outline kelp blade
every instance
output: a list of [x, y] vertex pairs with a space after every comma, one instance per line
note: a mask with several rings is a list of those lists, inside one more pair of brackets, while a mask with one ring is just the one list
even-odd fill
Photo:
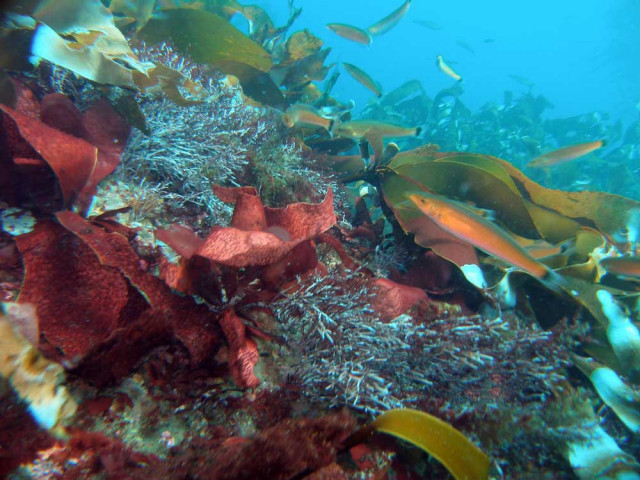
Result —
[[236, 74], [232, 68], [234, 64], [244, 64], [263, 72], [268, 71], [272, 65], [271, 56], [263, 48], [241, 32], [225, 19], [217, 15], [204, 11], [188, 8], [164, 9], [157, 18], [152, 18], [140, 32], [141, 37], [150, 43], [170, 42], [179, 50], [189, 55], [195, 62], [211, 64], [219, 68], [225, 73]]
[[620, 196], [602, 192], [567, 192], [545, 188], [531, 180], [515, 167], [502, 159], [486, 155], [457, 152], [422, 152], [418, 149], [398, 154], [389, 165], [388, 172], [384, 177], [382, 183], [385, 195], [392, 203], [404, 201], [403, 191], [411, 184], [413, 189], [420, 188], [494, 211], [496, 218], [513, 233], [532, 239], [543, 238], [552, 243], [557, 243], [574, 237], [582, 226], [594, 228], [606, 234], [614, 235], [624, 231], [630, 212], [640, 211], [640, 203]]
[[412, 189], [420, 188], [461, 201], [470, 201], [476, 206], [494, 211], [496, 219], [514, 233], [529, 238], [539, 238], [540, 235], [523, 199], [517, 187], [512, 181], [507, 171], [500, 165], [495, 157], [484, 155], [453, 152], [449, 153], [423, 154], [410, 151], [397, 155], [389, 165], [389, 169], [395, 174], [385, 177], [382, 185], [386, 195], [401, 201], [406, 198], [404, 193], [400, 196], [396, 195], [398, 189], [402, 190], [406, 189], [406, 182], [397, 182], [394, 177], [398, 177], [415, 185]]
[[478, 448], [460, 432], [445, 422], [427, 413], [411, 409], [393, 409], [379, 415], [369, 427], [377, 431], [389, 434], [409, 442], [425, 451], [442, 463], [457, 480], [481, 480], [489, 478], [490, 461], [488, 456]]
[[281, 108], [286, 108], [286, 102], [281, 92], [267, 73], [272, 67], [271, 55], [259, 45], [236, 28], [224, 18], [208, 12], [189, 8], [164, 9], [158, 17], [152, 17], [138, 35], [148, 43], [153, 44], [168, 41], [180, 52], [187, 55], [195, 62], [209, 64], [226, 74], [230, 74], [239, 78], [245, 94], [261, 103]]

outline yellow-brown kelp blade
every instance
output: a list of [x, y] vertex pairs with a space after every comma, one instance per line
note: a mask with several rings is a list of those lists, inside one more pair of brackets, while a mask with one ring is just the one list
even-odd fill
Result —
[[[522, 190], [522, 195], [541, 208], [564, 216], [582, 225], [593, 227], [606, 234], [612, 235], [617, 234], [626, 229], [627, 217], [629, 212], [640, 208], [640, 203], [631, 199], [618, 195], [595, 191], [567, 192], [546, 188], [528, 178], [519, 170], [507, 161], [492, 156], [519, 186]], [[542, 232], [544, 239], [551, 232]]]
[[459, 431], [443, 421], [427, 413], [411, 409], [394, 409], [381, 414], [366, 428], [380, 432], [386, 433], [409, 442], [425, 451], [442, 463], [457, 480], [483, 480], [489, 478], [490, 458], [477, 447]]
[[187, 55], [195, 62], [213, 65], [224, 73], [233, 75], [239, 78], [245, 94], [261, 102], [281, 108], [285, 105], [284, 97], [278, 88], [266, 73], [272, 66], [271, 55], [259, 45], [241, 32], [225, 19], [209, 12], [186, 8], [164, 9], [162, 15], [151, 19], [139, 34], [142, 39], [151, 44], [168, 41], [179, 51]]
[[391, 91], [385, 94], [381, 100], [379, 105], [386, 106], [392, 106], [414, 94], [419, 93], [424, 95], [425, 92], [419, 80], [414, 79], [408, 81]]
[[119, 14], [125, 17], [132, 17], [136, 23], [136, 30], [138, 31], [143, 28], [151, 17], [155, 4], [155, 0], [113, 0], [109, 6], [109, 10], [114, 14]]
[[280, 65], [292, 63], [314, 54], [322, 48], [324, 42], [318, 37], [312, 34], [308, 29], [304, 29], [304, 30], [293, 33], [287, 40], [284, 46], [285, 50], [284, 55], [279, 60], [278, 64]]
[[31, 313], [28, 317], [35, 317], [35, 309], [32, 305], [26, 304], [21, 305], [13, 304], [18, 306], [17, 319], [11, 320], [10, 316], [5, 317], [0, 311], [0, 380], [7, 379], [19, 397], [29, 405], [29, 411], [41, 427], [47, 429], [56, 437], [63, 438], [68, 436], [64, 425], [76, 412], [77, 404], [63, 383], [64, 375], [64, 370], [62, 366], [45, 358], [36, 347], [31, 344], [24, 335], [24, 331], [20, 331], [20, 320], [24, 326], [28, 323], [38, 323], [30, 320], [25, 323], [25, 309]]
[[393, 173], [384, 176], [382, 184], [385, 196], [394, 206], [406, 201], [406, 192], [420, 188], [453, 199], [470, 202], [477, 207], [493, 210], [496, 220], [513, 232], [523, 237], [535, 239], [541, 237], [516, 185], [505, 171], [488, 156], [471, 154], [451, 153], [423, 154], [420, 150], [399, 153], [388, 166]]
[[89, 2], [82, 0], [44, 0], [39, 3], [32, 16], [38, 21], [46, 25], [66, 40], [70, 40], [76, 44], [72, 47], [79, 50], [83, 47], [99, 52], [110, 60], [116, 60], [128, 68], [146, 72], [146, 66], [142, 64], [131, 50], [126, 38], [115, 25], [112, 13], [99, 2]]
[[[218, 15], [229, 20], [237, 13], [243, 13], [243, 7], [240, 3], [235, 0], [207, 0], [206, 5], [207, 11]], [[184, 6], [191, 6], [188, 4], [184, 4]], [[174, 6], [179, 4], [174, 2]]]
[[22, 16], [19, 28], [33, 29], [30, 54], [37, 61], [42, 59], [71, 70], [78, 75], [98, 83], [134, 88], [131, 76], [132, 71], [146, 72], [146, 65], [142, 64], [131, 50], [125, 37], [115, 25], [112, 13], [99, 2], [88, 2], [81, 0], [45, 0], [38, 3], [32, 14], [33, 18]]
[[[628, 212], [640, 209], [640, 203], [626, 198], [601, 192], [569, 192], [547, 189], [530, 180], [510, 163], [492, 156], [454, 152], [434, 152], [430, 150], [417, 149], [413, 151], [399, 153], [379, 174], [384, 199], [405, 231], [415, 233], [416, 243], [431, 248], [440, 256], [453, 262], [461, 268], [466, 264], [478, 262], [455, 239], [433, 236], [418, 220], [422, 214], [417, 208], [406, 205], [406, 192], [422, 190], [473, 203], [477, 207], [491, 209], [502, 225], [515, 234], [532, 239], [542, 238], [552, 243], [579, 238], [585, 227], [591, 227], [604, 234], [613, 234], [625, 230]], [[609, 322], [598, 299], [598, 291], [609, 288], [591, 282], [595, 274], [595, 264], [576, 265], [573, 256], [571, 263], [557, 272], [564, 277], [564, 290], [591, 313], [598, 322], [606, 328]], [[579, 263], [584, 262], [583, 254], [577, 259]], [[597, 238], [589, 243], [598, 246]]]
[[[200, 86], [178, 71], [161, 64], [157, 64], [148, 70], [148, 75], [144, 75], [138, 72], [133, 72], [133, 80], [137, 87], [144, 93], [157, 88], [162, 90], [163, 92], [171, 101], [180, 106], [188, 106], [200, 103], [206, 98], [207, 92]], [[181, 90], [188, 92], [193, 98], [186, 98]]]
[[429, 191], [455, 199], [471, 202], [477, 207], [493, 210], [497, 219], [513, 233], [530, 239], [543, 238], [553, 244], [572, 238], [582, 226], [592, 227], [608, 235], [617, 234], [626, 228], [628, 211], [640, 208], [640, 203], [627, 198], [602, 192], [570, 192], [548, 189], [532, 181], [510, 163], [493, 156], [456, 152], [425, 152], [418, 149], [398, 154], [388, 166], [390, 172], [384, 175], [382, 184], [386, 196], [394, 203], [405, 202], [405, 193], [419, 184]]

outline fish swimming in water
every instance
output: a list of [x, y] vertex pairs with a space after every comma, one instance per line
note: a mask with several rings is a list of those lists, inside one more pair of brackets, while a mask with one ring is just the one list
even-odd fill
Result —
[[365, 138], [368, 132], [373, 131], [379, 132], [382, 137], [388, 137], [418, 136], [422, 130], [421, 127], [416, 127], [410, 128], [390, 123], [373, 120], [356, 120], [343, 123], [336, 127], [335, 132], [336, 136], [358, 139]]
[[343, 104], [337, 103], [330, 105], [326, 105], [318, 108], [320, 114], [325, 117], [330, 118], [338, 118], [345, 114], [345, 113], [349, 112], [355, 108], [355, 102], [351, 99], [347, 104]]
[[530, 80], [523, 76], [515, 74], [510, 74], [507, 76], [516, 82], [530, 89], [535, 85], [533, 81]]
[[326, 27], [338, 35], [342, 37], [360, 44], [368, 46], [372, 44], [372, 38], [369, 32], [360, 28], [353, 26], [345, 24], [337, 23], [331, 23], [326, 25]]
[[369, 75], [361, 69], [354, 65], [349, 63], [343, 62], [342, 64], [346, 71], [357, 81], [375, 94], [378, 98], [382, 96], [381, 86]]
[[410, 194], [409, 198], [418, 209], [444, 230], [490, 255], [498, 258], [538, 279], [555, 290], [562, 284], [562, 277], [537, 260], [518, 244], [515, 238], [492, 222], [480, 216], [470, 209], [457, 202], [452, 202], [442, 196], [423, 192]]
[[456, 40], [456, 45], [468, 51], [473, 54], [475, 54], [475, 51], [469, 44], [462, 40], [458, 40], [457, 42]]
[[299, 104], [294, 104], [286, 110], [282, 118], [284, 124], [289, 128], [298, 127], [321, 127], [331, 133], [334, 126], [334, 120], [322, 115], [320, 111], [311, 105]]
[[549, 167], [577, 159], [593, 151], [606, 146], [606, 140], [599, 140], [597, 141], [587, 142], [568, 146], [546, 153], [535, 158], [528, 163], [526, 167], [535, 168], [542, 168]]
[[423, 20], [417, 19], [419, 20], [414, 20], [413, 23], [417, 24], [425, 28], [427, 28], [433, 30], [440, 30], [443, 28], [436, 22], [427, 20]]
[[598, 267], [599, 267], [608, 273], [627, 278], [632, 278], [640, 281], [640, 257], [634, 256], [622, 256], [620, 257], [610, 257], [602, 259], [598, 263]]
[[457, 81], [461, 81], [462, 77], [455, 72], [450, 66], [445, 63], [443, 56], [439, 54], [436, 58], [436, 64], [440, 71], [453, 78]]
[[406, 0], [401, 6], [385, 17], [372, 25], [365, 30], [371, 35], [380, 35], [386, 33], [399, 23], [401, 19], [405, 16], [411, 3], [411, 0]]
[[375, 164], [380, 164], [384, 157], [384, 146], [383, 141], [384, 137], [393, 137], [418, 136], [422, 130], [421, 127], [408, 128], [400, 125], [373, 120], [355, 120], [337, 125], [335, 132], [336, 137], [350, 138], [359, 141], [366, 140], [374, 151], [375, 160]]

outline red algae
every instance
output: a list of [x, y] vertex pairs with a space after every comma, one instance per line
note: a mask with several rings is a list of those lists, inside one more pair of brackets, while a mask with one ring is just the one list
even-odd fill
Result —
[[17, 245], [23, 257], [26, 272], [19, 301], [33, 303], [37, 308], [43, 348], [51, 356], [69, 367], [79, 367], [85, 376], [101, 384], [112, 382], [128, 374], [137, 361], [151, 348], [177, 338], [187, 348], [194, 364], [200, 363], [213, 354], [221, 336], [217, 326], [212, 320], [216, 317], [204, 307], [198, 306], [190, 299], [177, 296], [160, 280], [142, 269], [140, 259], [130, 247], [126, 238], [118, 233], [108, 233], [71, 212], [62, 212], [57, 215], [66, 228], [51, 222], [40, 222], [32, 233], [17, 238]]
[[10, 392], [0, 390], [0, 478], [4, 478], [22, 463], [27, 463], [35, 459], [39, 451], [52, 447], [56, 443], [56, 439], [45, 430], [39, 427], [32, 416], [27, 410], [26, 405], [20, 401], [18, 397]]
[[[40, 222], [31, 233], [17, 237], [16, 241], [25, 265], [25, 277], [18, 300], [22, 303], [30, 303], [36, 305], [43, 342], [52, 346], [50, 354], [55, 354], [54, 358], [70, 367], [77, 366], [91, 349], [107, 339], [122, 324], [120, 316], [128, 301], [128, 291], [126, 282], [119, 273], [102, 268], [97, 257], [84, 243], [60, 226], [52, 222]], [[104, 302], [105, 297], [109, 299], [109, 303]]]
[[[238, 196], [245, 199], [240, 200], [234, 213], [238, 223], [249, 228], [260, 226], [261, 230], [246, 230], [234, 227], [214, 229], [197, 254], [215, 262], [234, 267], [262, 266], [274, 263], [282, 258], [300, 243], [312, 239], [332, 226], [335, 222], [335, 215], [333, 209], [333, 195], [330, 189], [321, 204], [294, 204], [282, 209], [275, 209], [267, 207], [259, 208], [259, 200], [255, 200], [251, 194], [248, 199], [243, 192]], [[291, 240], [283, 241], [274, 234], [262, 231], [265, 228], [276, 225], [284, 229], [289, 233]], [[267, 221], [261, 225], [262, 214]]]
[[20, 134], [52, 169], [58, 178], [62, 192], [64, 205], [70, 205], [77, 197], [87, 183], [95, 167], [97, 159], [96, 148], [88, 142], [58, 130], [8, 107], [0, 105], [0, 109], [4, 112], [5, 118], [14, 122]]
[[344, 411], [314, 419], [287, 419], [272, 427], [265, 429], [248, 441], [237, 446], [224, 447], [216, 452], [215, 456], [218, 462], [209, 474], [217, 480], [236, 480], [262, 478], [277, 479], [291, 479], [305, 472], [311, 472], [334, 463], [338, 453], [344, 447], [344, 443], [356, 428], [356, 421], [351, 415]]
[[257, 387], [260, 381], [254, 374], [253, 369], [259, 358], [257, 347], [254, 341], [246, 337], [246, 330], [241, 320], [232, 309], [228, 309], [218, 321], [224, 334], [229, 346], [229, 368], [234, 381], [240, 388], [252, 388]]
[[59, 465], [64, 472], [63, 478], [71, 480], [84, 479], [89, 476], [104, 472], [108, 478], [113, 479], [143, 478], [149, 467], [161, 461], [157, 456], [133, 451], [122, 442], [98, 432], [90, 432], [79, 430], [75, 430], [63, 450], [58, 451], [50, 458], [51, 462]]
[[[243, 289], [243, 285], [228, 284], [223, 278], [227, 271], [226, 279], [239, 278], [233, 271], [255, 267], [249, 271], [245, 283], [249, 284], [256, 278], [260, 278], [263, 288], [277, 292], [279, 287], [296, 276], [312, 270], [319, 264], [312, 240], [320, 236], [335, 223], [332, 190], [328, 191], [324, 201], [318, 204], [297, 203], [282, 209], [264, 207], [254, 188], [232, 188], [214, 187], [223, 200], [236, 201], [231, 227], [214, 227], [203, 242], [188, 229], [177, 225], [156, 232], [156, 236], [184, 256], [180, 266], [163, 264], [163, 276], [169, 285], [186, 293], [198, 293], [213, 303], [221, 301], [211, 297], [221, 297], [223, 289], [228, 295], [234, 294], [237, 289]], [[203, 261], [210, 261], [209, 275]], [[211, 286], [205, 289], [205, 283]]]
[[[418, 406], [474, 435], [486, 446], [512, 431], [513, 418], [520, 427], [566, 385], [562, 352], [552, 332], [539, 332], [532, 320], [485, 305], [493, 318], [482, 316], [461, 275], [450, 262], [405, 240], [385, 201], [375, 166], [362, 174], [371, 183], [365, 200], [335, 185], [335, 172], [319, 171], [324, 159], [301, 145], [306, 138], [287, 138], [278, 112], [248, 104], [236, 79], [226, 78], [224, 88], [215, 88], [215, 76], [198, 67], [208, 101], [177, 109], [164, 98], [87, 85], [92, 94], [65, 88], [68, 72], [48, 64], [51, 84], [71, 97], [40, 87], [37, 99], [24, 85], [16, 83], [16, 103], [0, 112], [0, 190], [3, 202], [31, 209], [37, 227], [18, 238], [0, 237], [0, 293], [14, 300], [24, 270], [19, 301], [36, 305], [40, 352], [68, 368], [65, 385], [81, 407], [70, 424], [70, 438], [56, 442], [36, 425], [23, 405], [10, 394], [0, 396], [0, 476], [29, 461], [39, 475], [69, 479], [332, 479], [443, 478], [446, 472], [386, 437], [372, 437], [367, 445], [349, 443], [350, 435], [371, 415], [390, 408]], [[448, 241], [448, 255], [457, 262], [478, 263], [474, 248], [445, 236], [421, 217], [413, 227], [418, 244]], [[283, 86], [292, 102], [314, 101], [304, 63], [321, 70], [324, 57], [309, 55], [293, 70], [278, 72], [305, 82], [300, 89]], [[175, 55], [169, 45], [140, 46], [140, 51], [158, 49], [179, 70], [190, 61]], [[130, 104], [137, 125], [147, 136], [133, 130], [110, 104]], [[496, 465], [505, 466], [520, 445], [492, 447]], [[175, 265], [150, 238], [151, 231], [181, 257]], [[523, 444], [541, 436], [539, 417], [518, 440]], [[260, 29], [260, 18], [249, 36], [276, 29]], [[362, 168], [361, 157], [341, 158]], [[105, 189], [98, 182], [115, 173]], [[280, 53], [276, 47], [269, 52], [277, 63]], [[96, 191], [100, 201], [89, 211]], [[520, 472], [505, 469], [506, 477]]]
[[8, 159], [2, 162], [7, 174], [11, 173], [34, 185], [32, 177], [39, 173], [25, 167], [49, 166], [55, 174], [63, 196], [62, 205], [67, 207], [77, 200], [83, 212], [87, 209], [100, 181], [113, 172], [118, 165], [131, 128], [105, 99], [97, 102], [83, 115], [68, 97], [58, 93], [46, 94], [40, 106], [24, 86], [20, 86], [21, 95], [14, 109], [4, 106], [0, 106], [4, 113], [5, 123], [9, 123], [4, 130], [11, 133], [7, 137], [14, 165], [10, 165]]
[[428, 298], [424, 290], [414, 287], [400, 284], [384, 278], [379, 278], [372, 282], [373, 286], [377, 289], [373, 300], [372, 305], [382, 321], [389, 321], [405, 313], [412, 307], [418, 303], [427, 300]]

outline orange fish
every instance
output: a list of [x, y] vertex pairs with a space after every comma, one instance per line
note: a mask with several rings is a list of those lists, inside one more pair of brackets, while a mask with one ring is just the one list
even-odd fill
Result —
[[436, 64], [440, 71], [453, 78], [457, 81], [461, 81], [462, 77], [455, 72], [452, 68], [448, 66], [444, 60], [442, 55], [437, 55], [436, 60]]
[[588, 142], [567, 146], [547, 153], [537, 157], [530, 161], [527, 165], [527, 167], [534, 168], [541, 168], [548, 167], [567, 162], [583, 156], [595, 150], [606, 146], [606, 140], [599, 140], [597, 141]]
[[319, 127], [323, 128], [331, 133], [335, 122], [332, 118], [328, 118], [324, 116], [314, 107], [310, 105], [300, 104], [295, 104], [286, 109], [282, 119], [284, 124], [289, 128], [298, 127]]
[[375, 120], [361, 119], [342, 123], [336, 127], [336, 136], [357, 139], [363, 139], [369, 132], [373, 131], [377, 132], [384, 137], [396, 137], [417, 136], [422, 132], [422, 127], [406, 127], [391, 123]]
[[496, 257], [542, 281], [550, 287], [555, 289], [562, 284], [562, 278], [528, 253], [513, 237], [493, 223], [478, 215], [458, 202], [451, 202], [442, 196], [421, 192], [420, 193], [410, 194], [409, 198], [418, 208], [423, 213], [444, 230], [490, 255]]
[[364, 45], [369, 46], [372, 42], [372, 38], [369, 32], [354, 26], [338, 23], [332, 23], [325, 26], [338, 35], [342, 37]]
[[625, 277], [634, 277], [640, 279], [640, 257], [622, 256], [624, 257], [611, 257], [605, 258], [599, 261], [599, 265], [605, 269], [607, 273]]

